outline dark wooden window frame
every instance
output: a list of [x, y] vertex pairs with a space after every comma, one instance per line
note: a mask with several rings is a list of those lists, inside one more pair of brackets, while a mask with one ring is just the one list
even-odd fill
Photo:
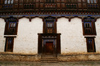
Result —
[[[96, 52], [95, 43], [94, 37], [86, 37], [87, 48], [87, 52]], [[92, 41], [92, 45], [91, 43]]]
[[[85, 17], [83, 20], [82, 24], [83, 26], [83, 35], [96, 35], [96, 34], [95, 21], [96, 21], [95, 18], [91, 17]], [[91, 23], [91, 27], [90, 28], [86, 28], [84, 23], [87, 23], [85, 22], [89, 23]], [[88, 33], [86, 32], [85, 29], [88, 29], [92, 32]], [[88, 18], [92, 20], [88, 21], [85, 19], [89, 19]], [[86, 20], [87, 21], [85, 21], [85, 20]]]
[[[4, 0], [4, 5], [5, 4], [13, 4], [14, 2], [14, 0], [8, 0]], [[6, 1], [8, 2], [5, 3], [5, 1]]]
[[87, 3], [97, 3], [98, 0], [87, 0]]
[[[6, 24], [5, 27], [5, 31], [4, 35], [17, 35], [18, 23], [18, 21], [15, 17], [14, 20], [15, 18], [14, 22], [12, 22], [8, 21], [12, 18], [9, 18], [5, 20]], [[15, 23], [16, 25], [16, 27], [11, 27], [10, 25], [11, 23]], [[11, 31], [12, 29], [12, 33]]]
[[[5, 48], [5, 52], [13, 52], [14, 39], [14, 37], [6, 37]], [[10, 42], [11, 40], [11, 44]]]
[[14, 0], [4, 0], [3, 2], [4, 6], [3, 4], [3, 9], [13, 9], [14, 4], [13, 6], [14, 2]]
[[[46, 32], [49, 33], [54, 33], [54, 30], [53, 32], [54, 28], [54, 22], [46, 22]], [[51, 25], [53, 26], [50, 26]]]
[[[56, 25], [57, 19], [53, 17], [47, 17], [43, 19], [43, 33], [47, 33], [47, 21], [46, 23], [45, 19], [51, 18], [55, 21], [50, 23], [53, 23], [53, 28], [52, 26], [53, 30], [52, 34], [55, 33], [57, 33]], [[49, 28], [50, 28], [50, 27], [49, 26]]]

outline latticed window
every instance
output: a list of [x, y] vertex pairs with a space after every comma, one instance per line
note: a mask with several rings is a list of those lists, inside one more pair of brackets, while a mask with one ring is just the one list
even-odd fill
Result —
[[47, 23], [47, 27], [53, 27], [53, 24], [51, 23]]
[[5, 51], [8, 52], [12, 52], [13, 51], [13, 47], [14, 39], [13, 37], [7, 37], [6, 40]]
[[87, 51], [90, 52], [95, 52], [96, 50], [95, 49], [95, 45], [94, 38], [86, 38], [87, 40]]
[[83, 24], [84, 22], [83, 27], [84, 25], [83, 29], [84, 27], [84, 35], [95, 35], [96, 34], [95, 27], [95, 19], [88, 17], [89, 18], [85, 18]]
[[94, 31], [92, 31], [92, 26], [91, 22], [84, 22], [84, 24], [85, 34], [90, 34]]
[[4, 0], [4, 3], [3, 8], [5, 9], [10, 8], [8, 9], [13, 8], [13, 6], [14, 0]]
[[87, 0], [88, 3], [97, 3], [97, 0]]
[[49, 34], [53, 33], [52, 34], [55, 33], [56, 33], [56, 19], [53, 17], [47, 17], [45, 18], [44, 19], [44, 30], [43, 28], [44, 33], [51, 33]]
[[10, 22], [9, 24], [9, 28], [15, 28], [16, 26], [16, 22]]
[[9, 26], [8, 31], [10, 33], [14, 33], [16, 30], [16, 22], [9, 22]]
[[87, 1], [88, 3], [88, 8], [95, 9], [99, 8], [98, 7], [97, 0], [89, 0]]
[[53, 22], [47, 22], [47, 33], [53, 33], [53, 28], [54, 30], [53, 23]]
[[84, 22], [84, 27], [87, 28], [92, 28], [91, 22]]
[[5, 33], [5, 35], [16, 35], [17, 33], [17, 26], [18, 24], [17, 19], [13, 18], [10, 18], [6, 19], [6, 20]]
[[5, 0], [4, 3], [5, 4], [13, 4], [14, 0]]
[[47, 28], [47, 33], [53, 33], [53, 29], [51, 28]]

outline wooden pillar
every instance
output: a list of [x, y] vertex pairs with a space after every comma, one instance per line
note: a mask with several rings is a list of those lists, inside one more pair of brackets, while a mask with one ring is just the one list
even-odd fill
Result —
[[57, 37], [57, 54], [60, 54], [61, 53], [61, 49], [60, 40], [60, 34], [58, 34]]
[[42, 53], [42, 35], [40, 34], [38, 34], [38, 54]]

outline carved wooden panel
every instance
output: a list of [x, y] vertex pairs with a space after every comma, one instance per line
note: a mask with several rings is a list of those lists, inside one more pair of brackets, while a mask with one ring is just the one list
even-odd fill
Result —
[[[23, 12], [28, 12], [26, 11], [31, 12], [34, 10], [34, 13], [39, 12], [45, 12], [43, 13], [48, 12], [53, 12], [51, 13], [56, 12], [68, 12], [73, 13], [73, 11], [77, 13], [80, 12], [84, 12], [84, 13], [88, 12], [92, 13], [90, 12], [95, 13], [93, 12], [99, 13], [100, 9], [100, 1], [98, 0], [94, 0], [93, 2], [89, 2], [86, 0], [14, 0], [12, 1], [14, 4], [9, 3], [5, 1], [6, 0], [1, 0], [0, 3], [1, 14], [3, 11], [4, 13], [5, 8], [7, 10], [5, 12], [9, 13], [9, 11], [10, 13], [12, 9], [14, 9], [13, 12], [15, 12], [15, 11], [20, 13], [19, 9], [20, 10]], [[4, 3], [6, 2], [6, 4]]]

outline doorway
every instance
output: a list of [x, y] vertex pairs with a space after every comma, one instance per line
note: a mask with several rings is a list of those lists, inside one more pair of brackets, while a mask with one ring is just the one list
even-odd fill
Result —
[[45, 47], [45, 54], [49, 55], [47, 54], [53, 54], [54, 53], [54, 49], [53, 42], [46, 42]]
[[55, 58], [57, 54], [56, 53], [56, 39], [44, 39], [43, 42], [43, 46], [42, 50], [43, 48], [42, 58]]
[[52, 36], [45, 35], [43, 34], [39, 34], [38, 47], [38, 53], [42, 55], [42, 56], [49, 55], [54, 55], [57, 56], [55, 55], [60, 54], [60, 34], [56, 34]]

